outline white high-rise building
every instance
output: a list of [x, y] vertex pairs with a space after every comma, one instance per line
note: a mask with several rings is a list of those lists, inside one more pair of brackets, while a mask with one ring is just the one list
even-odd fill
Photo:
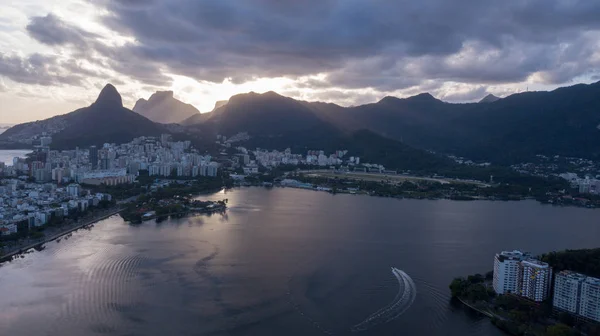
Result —
[[556, 309], [578, 315], [588, 320], [600, 322], [600, 279], [586, 276], [585, 275], [569, 271], [562, 271], [555, 276], [553, 305]]
[[519, 276], [520, 262], [528, 257], [528, 255], [518, 250], [512, 251], [504, 251], [495, 255], [494, 263], [493, 286], [494, 290], [498, 294], [515, 293], [519, 293]]
[[569, 271], [562, 271], [556, 274], [554, 283], [553, 306], [560, 310], [575, 314], [579, 314], [581, 290], [582, 283], [586, 280], [586, 276], [581, 274]]
[[219, 164], [215, 162], [210, 162], [207, 168], [207, 176], [214, 177], [216, 177], [218, 172]]
[[80, 190], [80, 185], [78, 184], [69, 184], [67, 188], [68, 194], [73, 197], [75, 197], [79, 196]]
[[581, 292], [580, 301], [579, 314], [585, 318], [596, 321], [596, 322], [600, 322], [600, 279], [591, 277], [587, 277], [585, 281], [581, 284]]
[[536, 302], [540, 302], [546, 299], [549, 295], [549, 290], [552, 277], [552, 268], [547, 263], [534, 259], [528, 259], [520, 262], [519, 266], [519, 279], [520, 295]]

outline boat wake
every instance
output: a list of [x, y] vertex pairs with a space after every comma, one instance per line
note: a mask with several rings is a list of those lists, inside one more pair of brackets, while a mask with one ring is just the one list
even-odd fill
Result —
[[397, 279], [399, 284], [399, 290], [394, 300], [387, 306], [371, 315], [362, 322], [352, 327], [351, 331], [358, 332], [367, 330], [377, 325], [389, 322], [397, 318], [405, 312], [413, 303], [416, 297], [416, 288], [415, 284], [408, 274], [403, 271], [393, 267], [391, 267], [392, 272]]

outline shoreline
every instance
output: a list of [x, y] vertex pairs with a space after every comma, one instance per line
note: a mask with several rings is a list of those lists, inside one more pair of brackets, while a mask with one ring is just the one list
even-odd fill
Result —
[[459, 297], [456, 298], [465, 306], [471, 309], [476, 312], [477, 312], [491, 319], [495, 318], [494, 317], [498, 318], [498, 317], [489, 312], [486, 312], [479, 309], [471, 305], [461, 298]]
[[311, 187], [285, 186], [276, 184], [271, 187], [266, 187], [263, 185], [256, 184], [254, 185], [236, 185], [235, 188], [247, 188], [254, 187], [271, 189], [272, 188], [286, 188], [328, 193], [334, 195], [338, 194], [342, 195], [365, 196], [372, 197], [391, 198], [401, 200], [444, 200], [460, 202], [476, 202], [480, 201], [495, 202], [514, 202], [533, 201], [540, 205], [549, 206], [560, 208], [577, 208], [593, 210], [600, 209], [599, 207], [591, 207], [574, 204], [558, 204], [540, 201], [534, 197], [527, 197], [511, 199], [476, 197], [465, 199], [449, 197], [411, 197], [403, 195], [399, 196], [391, 196], [372, 194], [365, 192], [360, 192], [338, 191], [334, 192], [331, 190], [319, 190], [318, 187]]
[[136, 223], [129, 221], [124, 221], [131, 224], [137, 225], [153, 220], [164, 217], [167, 218], [177, 215], [184, 215], [180, 217], [175, 217], [178, 218], [182, 218], [194, 216], [209, 215], [211, 215], [215, 213], [223, 213], [227, 210], [226, 206], [225, 208], [215, 210], [206, 212], [207, 211], [199, 211], [195, 210], [183, 211], [165, 214], [163, 215], [156, 215], [153, 217], [147, 219], [143, 219], [140, 223]]
[[98, 222], [119, 213], [123, 209], [119, 209], [111, 210], [111, 211], [98, 217], [89, 220], [84, 223], [76, 225], [58, 233], [52, 235], [48, 237], [45, 237], [38, 242], [32, 243], [23, 247], [20, 247], [15, 250], [4, 255], [0, 256], [0, 264], [12, 260], [14, 256], [22, 254], [31, 249], [44, 244], [48, 243], [68, 234], [87, 226]]

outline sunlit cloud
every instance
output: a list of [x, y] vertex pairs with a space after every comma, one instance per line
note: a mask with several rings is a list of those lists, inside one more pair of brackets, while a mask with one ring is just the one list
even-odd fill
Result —
[[177, 98], [194, 105], [202, 112], [210, 111], [216, 102], [240, 93], [275, 91], [295, 98], [351, 105], [373, 102], [389, 95], [404, 97], [425, 92], [451, 102], [477, 101], [489, 93], [503, 96], [527, 90], [545, 90], [572, 83], [598, 81], [600, 69], [600, 3], [588, 1], [534, 0], [522, 3], [487, 0], [455, 3], [439, 0], [380, 2], [317, 0], [299, 3], [264, 0], [233, 1], [175, 0], [24, 0], [0, 3], [0, 97], [4, 103], [0, 115], [1, 121], [18, 122], [42, 118], [69, 112], [75, 108], [89, 104], [108, 81], [115, 84], [123, 96], [125, 105], [131, 108], [138, 98], [147, 98], [156, 90], [172, 90]]

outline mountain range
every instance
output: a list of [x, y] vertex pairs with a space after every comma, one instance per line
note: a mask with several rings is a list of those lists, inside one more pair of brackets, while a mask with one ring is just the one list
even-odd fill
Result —
[[490, 103], [502, 99], [492, 94], [488, 94], [488, 95], [484, 97], [484, 98], [479, 101], [479, 103]]
[[123, 143], [131, 140], [135, 137], [144, 136], [156, 136], [166, 132], [166, 128], [124, 107], [121, 96], [113, 85], [107, 84], [100, 93], [96, 101], [91, 105], [66, 114], [53, 117], [45, 120], [26, 123], [13, 126], [0, 135], [0, 143], [14, 143], [21, 144], [29, 141], [33, 136], [45, 133], [52, 136], [52, 148], [70, 149], [80, 146], [101, 145], [107, 142]]
[[[28, 134], [46, 132], [53, 134], [54, 144], [73, 147], [106, 142], [125, 142], [136, 136], [158, 134], [172, 131], [174, 126], [184, 129], [188, 135], [201, 134], [206, 140], [217, 134], [230, 136], [239, 132], [247, 132], [252, 137], [247, 147], [280, 148], [291, 147], [298, 150], [354, 148], [369, 156], [369, 150], [378, 151], [374, 146], [364, 148], [357, 142], [367, 139], [371, 145], [383, 141], [393, 141], [395, 150], [413, 155], [407, 148], [431, 151], [505, 164], [525, 161], [538, 154], [572, 156], [594, 159], [600, 157], [600, 82], [588, 85], [582, 84], [561, 88], [548, 92], [528, 92], [511, 95], [502, 99], [489, 95], [478, 103], [454, 104], [442, 101], [427, 93], [407, 98], [386, 97], [375, 103], [351, 107], [344, 107], [329, 103], [301, 101], [282, 96], [274, 92], [239, 94], [216, 104], [213, 112], [200, 114], [189, 108], [182, 114], [182, 106], [190, 106], [176, 100], [170, 92], [158, 92], [147, 101], [139, 101], [135, 108], [138, 114], [123, 107], [118, 93], [112, 85], [107, 85], [95, 103], [90, 106], [65, 115], [13, 127], [0, 136], [0, 142], [17, 142]], [[156, 121], [169, 123], [180, 119], [181, 126], [156, 123], [139, 114], [144, 114]]]
[[148, 100], [143, 99], [139, 99], [134, 106], [133, 111], [155, 122], [164, 124], [179, 123], [195, 115], [200, 115], [200, 113], [194, 106], [182, 102], [173, 97], [173, 91], [158, 91], [151, 96]]
[[505, 164], [525, 161], [538, 154], [572, 156], [587, 158], [599, 158], [600, 151], [600, 82], [588, 85], [582, 84], [561, 88], [548, 92], [528, 92], [516, 94], [500, 99], [490, 96], [484, 98], [482, 103], [453, 104], [441, 101], [426, 93], [407, 98], [386, 97], [375, 103], [351, 107], [345, 107], [328, 103], [298, 101], [269, 92], [261, 95], [253, 93], [234, 96], [229, 103], [209, 113], [186, 120], [184, 124], [211, 126], [224, 134], [246, 131], [260, 138], [280, 137], [287, 134], [296, 139], [318, 137], [332, 128], [346, 133], [366, 129], [386, 137], [397, 140], [414, 147]]

